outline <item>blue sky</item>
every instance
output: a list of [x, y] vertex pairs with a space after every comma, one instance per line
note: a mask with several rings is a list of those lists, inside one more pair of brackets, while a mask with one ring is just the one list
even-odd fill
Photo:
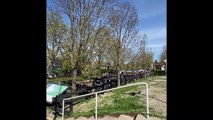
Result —
[[[154, 53], [154, 60], [159, 60], [160, 56], [161, 51], [162, 53], [163, 48], [166, 44], [166, 10], [166, 0], [129, 0], [136, 8], [138, 11], [139, 21], [139, 35], [142, 36], [145, 32], [147, 35], [147, 47], [152, 49], [152, 50]], [[47, 4], [49, 5], [51, 0], [47, 0]], [[124, 0], [120, 0], [121, 2]]]
[[152, 49], [152, 50], [154, 53], [154, 60], [159, 60], [160, 56], [161, 51], [162, 53], [163, 48], [166, 44], [166, 10], [166, 0], [129, 0], [137, 9], [140, 22], [139, 25], [139, 35], [143, 36], [144, 33], [148, 34], [147, 35], [147, 47]]

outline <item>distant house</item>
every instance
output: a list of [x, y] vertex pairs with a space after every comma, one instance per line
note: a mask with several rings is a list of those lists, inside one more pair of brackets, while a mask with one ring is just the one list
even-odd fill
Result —
[[160, 62], [161, 66], [161, 70], [163, 70], [163, 72], [166, 68], [167, 63], [166, 65], [166, 58], [165, 60]]
[[102, 65], [101, 69], [109, 69], [113, 67], [110, 62], [108, 62], [104, 65]]
[[62, 61], [58, 59], [56, 59], [53, 61], [54, 67], [58, 68], [62, 68]]
[[161, 68], [162, 71], [166, 70], [165, 69], [165, 65], [162, 65]]
[[155, 62], [153, 64], [154, 69], [161, 69], [161, 65], [156, 59]]

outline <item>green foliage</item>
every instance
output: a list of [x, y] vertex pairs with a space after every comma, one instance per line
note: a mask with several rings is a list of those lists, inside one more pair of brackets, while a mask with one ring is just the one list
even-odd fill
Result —
[[58, 75], [61, 73], [62, 68], [58, 67], [54, 67], [52, 70], [52, 73]]
[[101, 73], [106, 73], [113, 74], [117, 74], [117, 70], [115, 69], [101, 69]]
[[99, 76], [100, 74], [99, 75], [99, 70], [94, 68], [95, 67], [85, 67], [84, 71], [82, 72], [84, 72], [83, 77], [84, 78], [90, 79], [88, 78], [95, 76]]
[[80, 76], [77, 76], [76, 79], [78, 81], [82, 81], [86, 79]]
[[63, 65], [62, 70], [65, 71], [71, 72], [72, 68], [71, 67], [70, 61], [69, 63], [66, 59], [65, 61], [64, 59], [63, 63], [62, 67]]
[[50, 82], [56, 82], [67, 81], [73, 79], [70, 77], [58, 77], [56, 78], [50, 79]]
[[71, 65], [70, 62], [69, 62], [66, 60], [64, 60], [62, 65], [62, 69], [60, 73], [64, 75], [62, 76], [69, 76], [72, 71]]
[[160, 75], [166, 75], [166, 72], [158, 69], [151, 71], [155, 73], [153, 74], [157, 76]]
[[[50, 82], [59, 82], [71, 80], [74, 78], [70, 77], [58, 77], [56, 78], [50, 79]], [[82, 81], [86, 79], [85, 77], [77, 76], [76, 79], [78, 81]]]

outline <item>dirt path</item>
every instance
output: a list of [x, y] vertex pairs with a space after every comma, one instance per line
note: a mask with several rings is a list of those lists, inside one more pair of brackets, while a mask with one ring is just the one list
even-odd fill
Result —
[[[150, 114], [152, 114], [156, 112], [160, 115], [162, 120], [166, 120], [167, 106], [167, 95], [166, 97], [167, 93], [166, 78], [166, 76], [158, 76], [160, 77], [155, 77], [154, 80], [150, 80], [148, 83], [149, 87], [149, 102], [150, 108], [154, 109], [152, 110], [150, 110]], [[142, 100], [145, 104], [146, 99], [145, 98], [145, 91], [143, 91], [142, 90], [141, 95], [143, 95]]]

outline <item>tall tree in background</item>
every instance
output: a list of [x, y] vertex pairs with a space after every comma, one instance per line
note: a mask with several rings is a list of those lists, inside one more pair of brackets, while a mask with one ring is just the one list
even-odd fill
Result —
[[107, 29], [102, 29], [99, 34], [97, 38], [95, 39], [96, 43], [95, 46], [96, 46], [94, 50], [95, 55], [94, 56], [95, 62], [97, 63], [97, 67], [99, 71], [100, 74], [101, 72], [101, 68], [104, 62], [105, 64], [106, 62], [106, 54], [108, 54], [107, 52], [107, 48], [108, 48], [110, 44], [109, 45], [110, 35], [110, 31], [106, 28]]
[[144, 67], [147, 68], [151, 68], [151, 66], [153, 63], [154, 58], [153, 60], [154, 56], [154, 55], [151, 49], [146, 49], [146, 54], [145, 52], [144, 59], [145, 63], [146, 63]]
[[53, 9], [49, 8], [47, 12], [47, 39], [46, 46], [48, 59], [50, 60], [52, 68], [54, 66], [54, 62], [59, 53], [61, 42], [64, 37], [64, 35], [66, 31], [67, 30], [65, 25], [62, 19], [62, 17], [60, 13], [57, 9]]
[[119, 3], [113, 0], [54, 0], [55, 7], [52, 7], [54, 14], [49, 11], [48, 14], [47, 27], [48, 31], [47, 35], [47, 47], [48, 55], [51, 59], [55, 59], [60, 52], [64, 62], [63, 65], [63, 70], [68, 71], [67, 73], [72, 77], [72, 90], [76, 91], [76, 76], [81, 75], [81, 71], [87, 71], [87, 75], [95, 75], [92, 73], [99, 73], [96, 71], [94, 72], [95, 69], [101, 71], [101, 66], [107, 63], [109, 63], [118, 69], [117, 70], [118, 86], [120, 86], [120, 76], [119, 72], [123, 69], [136, 69], [150, 67], [150, 65], [153, 60], [153, 52], [146, 48], [146, 41], [147, 37], [146, 33], [143, 37], [137, 37], [138, 29], [137, 30], [138, 18], [138, 14], [136, 8], [128, 2]]
[[147, 38], [147, 34], [144, 34], [140, 44], [139, 52], [138, 55], [139, 55], [137, 59], [138, 59], [137, 62], [138, 62], [138, 66], [144, 68], [146, 67], [146, 62], [145, 58], [146, 54], [146, 46]]
[[108, 23], [105, 18], [109, 15], [107, 13], [112, 5], [113, 0], [91, 0], [93, 1], [87, 0], [55, 0], [55, 2], [62, 12], [68, 19], [70, 26], [68, 38], [67, 37], [66, 41], [68, 45], [64, 45], [63, 48], [67, 53], [68, 57], [72, 64], [71, 64], [73, 69], [72, 90], [76, 91], [76, 78], [77, 72], [80, 72], [85, 61], [89, 56], [89, 55], [94, 48], [95, 40], [101, 30], [106, 27]]
[[116, 41], [115, 45], [114, 43], [114, 48], [116, 52], [116, 62], [117, 72], [118, 86], [120, 86], [120, 69], [121, 57], [124, 53], [124, 50], [128, 48], [127, 45], [129, 45], [132, 40], [134, 39], [138, 32], [138, 31], [136, 28], [136, 27], [138, 23], [138, 16], [136, 8], [133, 6], [128, 2], [124, 2], [117, 5], [113, 8], [110, 11], [109, 18], [108, 16], [110, 23], [110, 28], [114, 38]]
[[130, 59], [129, 65], [131, 65], [131, 69], [139, 69], [144, 68], [142, 69], [150, 68], [153, 60], [153, 54], [152, 50], [146, 47], [147, 38], [147, 34], [144, 34], [142, 38], [139, 35], [138, 38], [139, 43], [136, 44], [138, 44], [137, 48], [139, 49], [134, 50], [137, 52], [131, 55], [129, 56], [131, 56]]

